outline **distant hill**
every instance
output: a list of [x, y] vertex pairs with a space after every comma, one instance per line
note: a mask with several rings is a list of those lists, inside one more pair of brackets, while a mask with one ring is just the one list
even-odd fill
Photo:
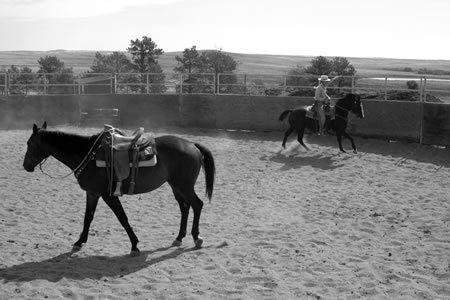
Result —
[[[65, 67], [72, 67], [76, 73], [80, 72], [87, 71], [93, 63], [96, 51], [92, 50], [75, 51], [69, 50], [52, 50], [50, 51], [0, 51], [0, 71], [7, 69], [12, 65], [21, 66], [37, 67], [39, 58], [47, 56], [55, 56], [65, 63]], [[450, 72], [450, 60], [424, 60], [402, 59], [376, 58], [369, 58], [347, 57], [349, 61], [356, 69], [359, 75], [411, 75], [415, 73], [403, 71], [406, 67], [415, 71], [425, 68], [429, 70], [439, 70]], [[298, 65], [303, 66], [309, 66], [313, 56], [301, 56], [254, 54], [228, 53], [239, 63], [235, 73], [252, 74], [283, 75]], [[159, 58], [159, 62], [164, 72], [171, 73], [177, 64], [175, 56], [182, 56], [182, 52], [166, 52]], [[112, 53], [112, 51], [99, 51], [103, 54], [107, 54]]]

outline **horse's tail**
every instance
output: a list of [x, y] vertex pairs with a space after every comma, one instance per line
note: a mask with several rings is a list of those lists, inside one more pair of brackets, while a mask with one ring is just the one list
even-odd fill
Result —
[[280, 114], [280, 115], [278, 119], [279, 121], [283, 121], [286, 116], [294, 110], [286, 110], [284, 111]]
[[206, 189], [206, 194], [210, 201], [212, 197], [215, 178], [215, 164], [213, 156], [210, 150], [204, 146], [198, 143], [195, 143], [195, 146], [199, 149], [202, 154], [203, 158], [202, 166], [205, 173]]

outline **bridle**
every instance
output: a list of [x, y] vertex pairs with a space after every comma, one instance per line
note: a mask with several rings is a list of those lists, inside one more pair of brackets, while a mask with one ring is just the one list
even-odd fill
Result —
[[98, 143], [98, 142], [106, 131], [103, 130], [96, 139], [88, 152], [78, 166], [72, 170], [69, 174], [65, 175], [57, 176], [53, 176], [49, 174], [42, 169], [42, 167], [46, 161], [47, 161], [48, 157], [42, 160], [39, 164], [39, 168], [42, 173], [47, 176], [53, 179], [62, 179], [74, 174], [75, 178], [78, 178], [89, 162], [95, 159], [95, 157], [97, 150], [101, 147], [101, 143]]
[[357, 104], [356, 103], [356, 100], [353, 101], [352, 109], [348, 109], [336, 104], [335, 105], [335, 109], [338, 108], [346, 112], [347, 114], [347, 116], [346, 117], [339, 115], [335, 110], [335, 117], [341, 118], [342, 119], [346, 121], [347, 119], [348, 121], [348, 113], [353, 112], [353, 105]]

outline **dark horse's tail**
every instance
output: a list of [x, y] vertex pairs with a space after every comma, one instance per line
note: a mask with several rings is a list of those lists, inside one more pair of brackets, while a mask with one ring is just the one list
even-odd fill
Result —
[[279, 121], [283, 121], [286, 116], [294, 110], [286, 110], [284, 111], [280, 114], [280, 115], [278, 119]]
[[195, 143], [195, 146], [199, 149], [202, 154], [203, 158], [203, 162], [202, 166], [204, 170], [205, 174], [206, 188], [206, 194], [210, 201], [212, 197], [215, 177], [215, 164], [213, 156], [210, 150], [201, 144]]

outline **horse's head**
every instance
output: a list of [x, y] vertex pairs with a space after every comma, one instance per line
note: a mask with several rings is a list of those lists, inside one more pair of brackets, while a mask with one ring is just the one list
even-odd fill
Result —
[[353, 114], [362, 119], [363, 117], [364, 119], [364, 112], [360, 96], [355, 94], [350, 94], [351, 99], [352, 97], [352, 101], [353, 101], [351, 110]]
[[43, 149], [39, 132], [48, 128], [45, 121], [41, 128], [38, 128], [36, 124], [33, 125], [33, 130], [32, 134], [27, 142], [27, 149], [24, 160], [23, 165], [24, 169], [29, 172], [33, 172], [35, 167], [39, 164], [45, 159], [50, 156]]

